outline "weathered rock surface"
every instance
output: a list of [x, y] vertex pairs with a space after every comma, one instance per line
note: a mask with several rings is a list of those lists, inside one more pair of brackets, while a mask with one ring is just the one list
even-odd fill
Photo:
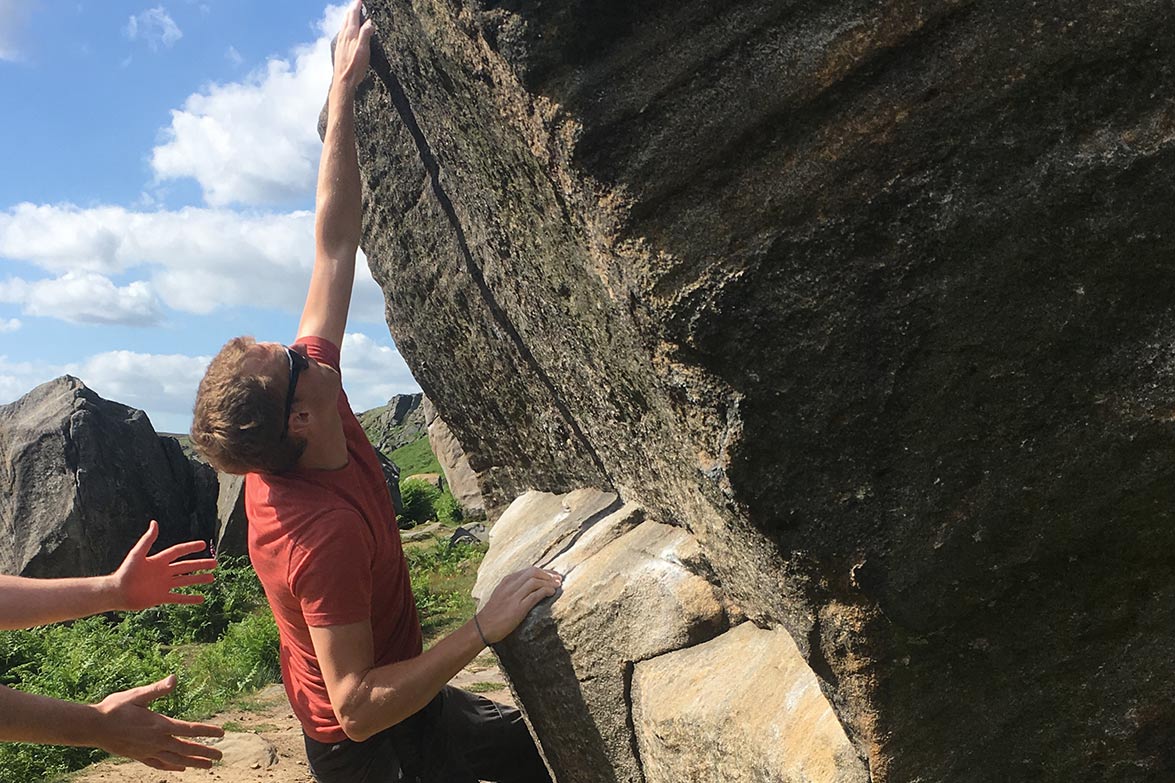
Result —
[[866, 783], [870, 775], [847, 738], [817, 680], [790, 636], [784, 630], [766, 631], [745, 622], [711, 641], [636, 664], [632, 686], [633, 725], [638, 741], [646, 783], [762, 781], [766, 783], [807, 783], [814, 780], [835, 783]]
[[388, 300], [389, 328], [415, 376], [464, 448], [491, 509], [526, 491], [606, 486], [692, 531], [725, 590], [757, 625], [790, 631], [876, 781], [1168, 781], [1175, 772], [1175, 609], [1175, 427], [1170, 412], [1175, 393], [1175, 235], [1169, 227], [1175, 167], [1175, 7], [1165, 0], [862, 2], [458, 2], [369, 0], [383, 43], [357, 109], [366, 214], [363, 247]]
[[244, 476], [217, 472], [217, 523], [216, 550], [218, 554], [239, 556], [248, 554], [248, 522], [245, 510], [244, 485]]
[[485, 502], [480, 489], [478, 478], [458, 440], [438, 413], [426, 396], [423, 406], [430, 445], [440, 464], [451, 492], [465, 513], [469, 516], [477, 517], [486, 514]]
[[227, 768], [263, 770], [271, 767], [278, 763], [278, 752], [273, 743], [256, 733], [235, 731], [227, 733], [223, 737], [214, 739], [208, 743], [219, 749], [223, 755], [216, 768], [218, 774], [224, 774]]
[[159, 521], [160, 535], [154, 550], [192, 539], [208, 539], [215, 533], [215, 498], [208, 483], [199, 479], [175, 438], [157, 435], [144, 412], [99, 397], [76, 378], [65, 376], [35, 388], [19, 400], [0, 407], [0, 507], [0, 572], [39, 577], [94, 575], [113, 571], [153, 518]]
[[[557, 780], [572, 783], [595, 781], [645, 781], [642, 765], [649, 766], [643, 747], [638, 757], [632, 712], [633, 667], [717, 635], [727, 627], [726, 610], [695, 540], [684, 530], [645, 519], [642, 510], [606, 492], [579, 490], [564, 496], [533, 492], [516, 499], [491, 529], [489, 550], [480, 571], [473, 595], [483, 602], [506, 574], [535, 563], [564, 573], [563, 588], [554, 600], [541, 604], [496, 651], [511, 676], [512, 688], [522, 704]], [[697, 715], [696, 727], [723, 717], [718, 712]], [[792, 645], [791, 658], [815, 681]], [[694, 779], [685, 767], [677, 779]], [[771, 771], [772, 756], [759, 767]], [[832, 777], [815, 777], [811, 780], [840, 780]], [[760, 665], [771, 666], [764, 654]], [[824, 699], [816, 687], [815, 698]]]

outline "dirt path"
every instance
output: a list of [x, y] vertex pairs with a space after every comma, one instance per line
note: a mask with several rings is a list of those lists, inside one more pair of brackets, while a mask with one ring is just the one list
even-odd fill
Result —
[[[230, 783], [261, 781], [268, 783], [313, 783], [306, 764], [301, 730], [280, 685], [271, 685], [234, 707], [206, 721], [226, 727], [226, 736], [217, 742], [224, 754], [224, 759], [209, 770], [192, 769], [182, 773], [161, 772], [133, 762], [112, 759], [81, 770], [69, 779], [74, 783], [166, 783], [170, 781]], [[509, 704], [514, 703], [494, 657], [487, 653], [475, 660], [451, 681], [453, 685], [482, 693], [490, 699]]]

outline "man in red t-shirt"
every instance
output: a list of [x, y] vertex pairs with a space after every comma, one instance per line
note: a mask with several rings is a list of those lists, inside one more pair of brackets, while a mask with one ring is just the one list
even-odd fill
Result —
[[297, 338], [293, 346], [235, 338], [212, 361], [198, 391], [192, 431], [193, 444], [218, 470], [246, 474], [249, 551], [280, 630], [282, 674], [289, 699], [302, 725], [312, 772], [321, 783], [365, 781], [550, 781], [519, 712], [447, 686], [447, 682], [488, 645], [507, 636], [538, 602], [555, 594], [562, 579], [554, 572], [532, 567], [506, 577], [470, 622], [422, 652], [421, 631], [390, 499], [379, 464], [341, 388], [339, 363], [360, 234], [361, 198], [354, 130], [354, 92], [368, 70], [371, 27], [354, 3], [338, 36], [317, 194], [315, 263]]

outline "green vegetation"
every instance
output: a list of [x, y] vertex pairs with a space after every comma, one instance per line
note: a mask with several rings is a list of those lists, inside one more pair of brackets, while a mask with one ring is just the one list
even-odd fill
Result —
[[462, 686], [463, 690], [473, 693], [486, 693], [504, 690], [506, 686], [500, 682], [476, 682]]
[[[245, 559], [222, 558], [215, 583], [198, 588], [207, 598], [203, 604], [156, 607], [142, 612], [96, 617], [31, 630], [0, 632], [0, 684], [71, 701], [94, 704], [113, 692], [151, 683], [175, 672], [180, 683], [173, 694], [154, 703], [153, 708], [169, 715], [198, 721], [232, 704], [235, 709], [249, 709], [248, 695], [257, 688], [280, 679], [278, 633], [258, 580]], [[485, 548], [467, 545], [449, 546], [436, 538], [427, 544], [406, 547], [412, 584], [427, 645], [469, 620], [475, 606], [469, 595]], [[0, 783], [25, 783], [53, 778], [101, 759], [105, 753], [92, 749], [10, 743], [0, 745]]]
[[[133, 614], [95, 617], [36, 629], [0, 633], [0, 683], [22, 690], [77, 702], [96, 703], [113, 692], [151, 683], [173, 672], [180, 678], [175, 693], [154, 703], [154, 708], [169, 715], [192, 719], [205, 718], [235, 696], [278, 678], [277, 632], [260, 586], [247, 562], [225, 558], [218, 569], [216, 582], [201, 589], [207, 598], [204, 604], [164, 606]], [[18, 744], [0, 744], [0, 783], [25, 783], [55, 776], [91, 763], [105, 754], [94, 749]]]
[[433, 503], [435, 518], [441, 523], [454, 526], [458, 525], [464, 517], [460, 506], [447, 486], [446, 488]]
[[399, 467], [402, 478], [424, 473], [442, 473], [440, 464], [432, 450], [428, 437], [424, 436], [418, 440], [396, 449], [387, 456]]
[[479, 566], [485, 552], [486, 546], [463, 543], [452, 546], [438, 538], [423, 545], [405, 547], [409, 567], [412, 589], [415, 596], [426, 646], [467, 622], [474, 614], [476, 606], [471, 594]]
[[461, 510], [454, 497], [448, 489], [440, 490], [430, 482], [424, 480], [410, 478], [400, 482], [400, 489], [402, 504], [401, 520], [419, 524], [435, 520], [450, 525], [457, 525], [462, 519]]

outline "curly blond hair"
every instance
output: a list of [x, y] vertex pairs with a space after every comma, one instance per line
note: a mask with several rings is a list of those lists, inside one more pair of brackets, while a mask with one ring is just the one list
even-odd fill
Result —
[[225, 473], [242, 474], [251, 472], [280, 473], [293, 469], [305, 448], [306, 442], [291, 435], [282, 439], [284, 407], [287, 379], [251, 369], [256, 362], [249, 355], [251, 348], [257, 344], [253, 337], [243, 336], [231, 339], [212, 360], [198, 388], [190, 434], [193, 447], [213, 467]]

